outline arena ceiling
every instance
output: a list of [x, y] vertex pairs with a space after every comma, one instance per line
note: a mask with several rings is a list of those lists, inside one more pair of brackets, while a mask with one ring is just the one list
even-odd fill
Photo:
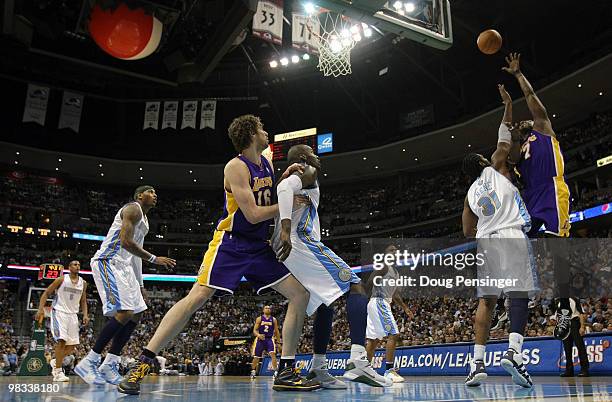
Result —
[[[408, 40], [398, 40], [390, 34], [357, 48], [353, 55], [353, 75], [338, 79], [323, 78], [317, 70], [315, 59], [284, 69], [270, 69], [269, 60], [283, 50], [253, 37], [248, 33], [256, 0], [148, 0], [150, 7], [158, 9], [167, 29], [159, 50], [142, 61], [125, 61], [114, 59], [101, 51], [83, 29], [83, 17], [94, 0], [66, 0], [62, 2], [47, 0], [4, 0], [3, 32], [12, 24], [13, 31], [1, 37], [0, 79], [43, 83], [121, 102], [141, 102], [146, 99], [204, 97], [250, 99], [252, 111], [264, 116], [270, 134], [314, 126], [335, 131], [339, 150], [357, 152], [362, 149], [381, 147], [419, 135], [466, 122], [499, 106], [494, 83], [512, 81], [500, 70], [504, 55], [513, 49], [523, 53], [523, 69], [538, 89], [542, 88], [610, 53], [612, 49], [612, 4], [605, 0], [580, 2], [549, 0], [535, 2], [528, 0], [452, 0], [451, 4], [455, 44], [445, 51], [428, 48]], [[430, 105], [434, 108], [435, 124], [411, 130], [398, 130], [399, 114]], [[478, 33], [487, 28], [496, 28], [504, 36], [504, 46], [499, 54], [492, 56], [481, 55], [474, 44]], [[44, 145], [48, 150], [95, 154], [94, 142], [80, 141], [76, 146]], [[207, 162], [219, 163], [233, 152], [226, 142], [216, 146], [218, 153]], [[588, 113], [583, 102], [562, 116], [570, 121]], [[170, 159], [197, 162], [202, 160], [177, 150]], [[591, 95], [609, 80], [604, 72], [600, 81], [595, 80]], [[479, 144], [470, 132], [462, 134], [462, 142]], [[297, 1], [285, 0], [287, 14]], [[150, 143], [153, 148], [170, 149], [170, 145]], [[563, 100], [569, 93], [558, 93], [560, 108]], [[101, 157], [124, 157], [104, 151]], [[24, 140], [25, 145], [37, 147], [36, 143]], [[247, 34], [242, 42], [238, 39], [246, 29]], [[22, 142], [13, 135], [9, 142]], [[518, 87], [511, 88], [517, 97]], [[140, 154], [134, 159], [147, 159]]]

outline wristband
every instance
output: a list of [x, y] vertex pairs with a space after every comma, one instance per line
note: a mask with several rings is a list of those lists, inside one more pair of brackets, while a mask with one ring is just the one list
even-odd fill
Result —
[[510, 130], [508, 128], [505, 123], [501, 123], [498, 132], [498, 142], [508, 143], [509, 145], [512, 141], [512, 138]]
[[152, 253], [148, 260], [148, 262], [153, 263], [157, 257], [154, 255]]

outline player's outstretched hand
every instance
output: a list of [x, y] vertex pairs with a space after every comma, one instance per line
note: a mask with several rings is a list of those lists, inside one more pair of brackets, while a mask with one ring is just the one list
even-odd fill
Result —
[[518, 53], [511, 53], [510, 55], [505, 58], [505, 60], [508, 65], [507, 67], [502, 67], [502, 71], [503, 70], [513, 75], [519, 74], [520, 70], [520, 54]]
[[285, 261], [288, 256], [289, 256], [292, 249], [292, 245], [290, 235], [290, 233], [284, 230], [280, 233], [280, 245], [277, 251], [277, 257], [280, 262]]
[[512, 103], [512, 101], [511, 97], [507, 91], [506, 90], [504, 85], [502, 84], [498, 84], [498, 90], [500, 94], [501, 100], [502, 98], [502, 103], [505, 104]]
[[37, 321], [40, 327], [41, 326], [42, 326], [43, 321], [45, 317], [44, 312], [45, 311], [38, 310], [36, 314], [35, 315], [35, 321]]
[[166, 267], [167, 268], [172, 268], [176, 266], [176, 260], [173, 259], [168, 257], [159, 256], [158, 255], [153, 263], [157, 265], [161, 265]]

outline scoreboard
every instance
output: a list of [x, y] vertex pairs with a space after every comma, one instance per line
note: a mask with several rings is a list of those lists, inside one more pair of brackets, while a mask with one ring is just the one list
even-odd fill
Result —
[[54, 280], [63, 275], [64, 267], [60, 264], [41, 264], [39, 274], [38, 280], [43, 279]]
[[311, 128], [302, 130], [274, 135], [274, 143], [270, 145], [273, 153], [273, 161], [286, 160], [288, 151], [293, 145], [304, 144], [310, 146], [317, 154], [317, 132], [316, 128]]

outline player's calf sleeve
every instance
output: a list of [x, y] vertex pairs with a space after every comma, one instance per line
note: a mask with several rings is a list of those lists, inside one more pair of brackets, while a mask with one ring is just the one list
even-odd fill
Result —
[[100, 354], [102, 351], [113, 338], [121, 329], [123, 325], [113, 317], [111, 317], [102, 330], [99, 335], [93, 348], [92, 349], [95, 353]]
[[525, 335], [524, 334], [528, 319], [528, 298], [511, 298], [510, 313], [510, 325], [511, 329], [510, 332], [517, 333], [521, 335]]
[[131, 320], [120, 329], [114, 337], [109, 352], [115, 355], [120, 356], [123, 348], [130, 338], [137, 325], [137, 323]]
[[356, 293], [349, 293], [346, 305], [351, 342], [353, 344], [361, 345], [365, 347], [365, 337], [367, 322], [367, 311], [368, 299], [365, 295]]
[[326, 353], [330, 338], [332, 329], [334, 312], [333, 308], [322, 304], [317, 310], [313, 326], [313, 348], [314, 354], [324, 354]]

